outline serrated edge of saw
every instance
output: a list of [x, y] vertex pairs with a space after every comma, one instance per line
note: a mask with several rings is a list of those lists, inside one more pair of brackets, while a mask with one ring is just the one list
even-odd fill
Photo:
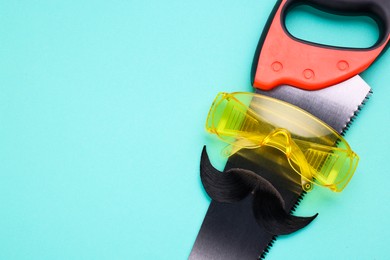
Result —
[[[349, 120], [343, 128], [341, 133], [340, 133], [343, 137], [349, 129], [352, 124], [353, 122], [354, 124], [355, 119], [369, 100], [373, 94], [373, 91], [370, 87], [370, 89], [363, 101], [361, 103], [354, 112], [349, 119]], [[264, 249], [261, 254], [258, 258], [258, 260], [264, 260], [270, 251], [276, 241], [278, 236], [274, 235], [270, 241]], [[307, 192], [303, 191], [302, 192], [300, 196], [299, 196], [294, 204], [291, 208], [290, 210], [290, 214], [293, 214], [297, 209]]]

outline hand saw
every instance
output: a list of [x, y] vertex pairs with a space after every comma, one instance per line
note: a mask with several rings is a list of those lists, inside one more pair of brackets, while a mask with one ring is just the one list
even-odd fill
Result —
[[[308, 111], [326, 122], [341, 133], [346, 129], [370, 93], [370, 88], [357, 74], [365, 70], [388, 47], [390, 22], [390, 2], [383, 0], [337, 0], [333, 1], [315, 0], [278, 0], [270, 16], [257, 48], [252, 68], [252, 82], [257, 92], [283, 100], [296, 105]], [[264, 258], [276, 238], [257, 225], [250, 214], [250, 203], [248, 199], [234, 204], [224, 204], [212, 201], [190, 255], [189, 259], [251, 259]], [[365, 49], [345, 48], [326, 46], [300, 40], [290, 35], [284, 24], [285, 17], [288, 11], [298, 4], [305, 4], [332, 13], [339, 13], [347, 15], [365, 14], [371, 16], [378, 23], [380, 31], [380, 37], [374, 46]], [[286, 210], [294, 211], [305, 193], [299, 186], [285, 179], [281, 179], [279, 173], [293, 174], [289, 166], [281, 161], [268, 161], [262, 158], [255, 163], [247, 158], [254, 157], [253, 153], [246, 151], [244, 156], [236, 155], [229, 158], [225, 169], [237, 167], [244, 167], [258, 173], [269, 181], [279, 190], [285, 201]], [[277, 151], [270, 149], [268, 153], [273, 153], [276, 157], [280, 156]]]

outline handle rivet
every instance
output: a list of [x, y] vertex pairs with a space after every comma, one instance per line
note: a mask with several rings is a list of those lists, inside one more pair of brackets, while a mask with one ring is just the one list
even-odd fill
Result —
[[281, 62], [276, 61], [272, 63], [271, 66], [273, 71], [278, 72], [282, 70], [283, 68], [283, 66]]
[[309, 79], [310, 79], [314, 78], [314, 74], [315, 75], [313, 70], [309, 69], [305, 69], [303, 72], [303, 74], [304, 78]]
[[347, 61], [343, 60], [339, 61], [337, 64], [337, 68], [342, 71], [347, 70], [349, 67], [349, 65]]

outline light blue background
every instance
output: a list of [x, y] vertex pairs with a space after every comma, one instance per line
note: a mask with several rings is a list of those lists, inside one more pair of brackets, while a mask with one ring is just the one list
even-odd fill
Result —
[[[199, 181], [199, 157], [203, 145], [207, 144], [214, 164], [223, 167], [223, 161], [219, 156], [219, 150], [223, 145], [204, 131], [204, 121], [214, 96], [220, 91], [252, 91], [249, 79], [252, 58], [260, 35], [275, 1], [181, 1], [177, 0], [163, 1], [132, 0], [128, 1], [2, 1], [0, 6], [0, 259], [184, 259], [188, 257], [210, 202]], [[304, 216], [319, 213], [318, 218], [307, 228], [290, 236], [280, 237], [266, 259], [387, 259], [389, 254], [390, 213], [389, 168], [388, 163], [389, 133], [390, 55], [388, 51], [362, 76], [374, 90], [374, 94], [346, 136], [354, 150], [361, 156], [361, 162], [354, 177], [344, 192], [338, 194], [319, 188], [306, 196], [295, 214]], [[374, 42], [377, 34], [372, 23], [365, 20], [329, 20], [329, 16], [314, 16], [296, 11], [289, 16], [288, 27], [297, 35], [325, 43], [368, 46]]]

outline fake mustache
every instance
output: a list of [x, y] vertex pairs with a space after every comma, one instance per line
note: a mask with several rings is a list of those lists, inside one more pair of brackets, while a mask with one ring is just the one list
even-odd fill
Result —
[[278, 235], [290, 234], [306, 226], [317, 217], [318, 213], [310, 217], [300, 217], [291, 215], [286, 212], [283, 198], [276, 188], [268, 181], [252, 171], [239, 168], [234, 168], [221, 172], [214, 168], [210, 162], [205, 146], [204, 145], [201, 157], [200, 172], [201, 180], [205, 190], [210, 197], [217, 202], [232, 203], [239, 201], [243, 199], [250, 194], [253, 196], [252, 206], [253, 214], [258, 224], [271, 234]]

